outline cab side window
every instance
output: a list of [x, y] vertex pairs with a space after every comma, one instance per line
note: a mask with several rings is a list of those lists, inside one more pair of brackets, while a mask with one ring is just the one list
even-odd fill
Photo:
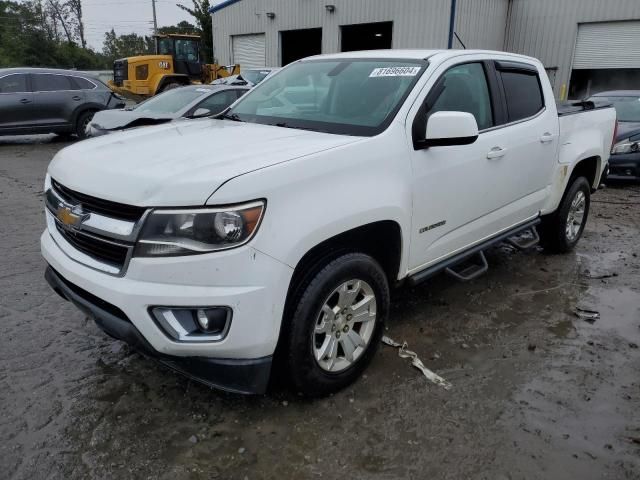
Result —
[[27, 84], [27, 79], [26, 75], [22, 74], [12, 74], [4, 77], [0, 78], [0, 93], [24, 93], [28, 91]]
[[427, 118], [432, 114], [439, 111], [450, 111], [465, 112], [473, 114], [477, 122], [479, 130], [487, 129], [495, 125], [490, 94], [484, 67], [482, 63], [469, 63], [452, 67], [439, 80], [434, 87], [437, 97], [433, 99], [427, 99], [428, 105], [426, 114]]
[[543, 109], [544, 105], [543, 95], [540, 82], [537, 73], [533, 71], [510, 71], [506, 70], [502, 71], [498, 70], [498, 74], [502, 81], [506, 101], [508, 122], [514, 122], [534, 116]]

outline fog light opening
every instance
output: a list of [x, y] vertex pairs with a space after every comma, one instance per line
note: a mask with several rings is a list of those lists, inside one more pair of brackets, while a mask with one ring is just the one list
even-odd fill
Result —
[[168, 337], [179, 342], [208, 342], [219, 341], [225, 338], [229, 330], [232, 317], [232, 310], [228, 307], [153, 307], [150, 312], [155, 321]]
[[220, 334], [224, 331], [227, 322], [228, 312], [226, 309], [218, 308], [214, 308], [210, 309], [197, 309], [195, 316], [201, 331], [205, 333], [211, 333]]

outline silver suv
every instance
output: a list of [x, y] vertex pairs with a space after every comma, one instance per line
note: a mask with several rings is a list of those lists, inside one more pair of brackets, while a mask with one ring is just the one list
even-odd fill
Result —
[[13, 135], [43, 133], [75, 134], [80, 138], [84, 138], [86, 128], [95, 113], [100, 110], [124, 107], [124, 99], [118, 96], [99, 80], [81, 72], [64, 70], [32, 68], [0, 69], [0, 135]]

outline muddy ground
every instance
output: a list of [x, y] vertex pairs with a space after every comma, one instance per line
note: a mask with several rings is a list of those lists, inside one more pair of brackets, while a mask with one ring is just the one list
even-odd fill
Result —
[[[431, 384], [390, 348], [382, 346], [366, 376], [344, 392], [312, 402], [281, 391], [257, 398], [218, 393], [170, 372], [103, 334], [93, 323], [51, 291], [43, 279], [44, 264], [39, 253], [38, 238], [44, 227], [41, 185], [49, 159], [66, 144], [49, 137], [21, 139], [0, 137], [0, 228], [3, 251], [0, 260], [0, 478], [35, 479], [115, 478], [220, 479], [389, 479], [410, 478], [433, 479], [640, 479], [640, 187], [631, 185], [601, 190], [595, 197], [587, 230], [575, 253], [555, 257], [534, 249], [524, 254], [503, 246], [489, 251], [490, 273], [471, 283], [459, 284], [442, 275], [419, 287], [395, 293], [387, 335], [398, 341], [406, 340], [428, 366], [454, 384], [449, 392]], [[590, 323], [573, 315], [576, 307], [599, 311], [602, 318]]]

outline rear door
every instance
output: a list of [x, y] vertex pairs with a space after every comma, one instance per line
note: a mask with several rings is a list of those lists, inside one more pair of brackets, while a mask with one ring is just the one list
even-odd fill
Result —
[[35, 102], [35, 107], [38, 112], [38, 124], [42, 126], [70, 127], [73, 123], [75, 111], [85, 100], [85, 94], [73, 80], [68, 76], [61, 74], [37, 73], [39, 74], [31, 74]]
[[4, 130], [24, 128], [30, 126], [34, 120], [34, 113], [33, 94], [30, 90], [28, 76], [25, 74], [18, 73], [6, 75], [0, 78], [0, 129]]
[[[504, 156], [495, 159], [495, 163], [502, 165], [508, 182], [500, 187], [513, 203], [512, 211], [517, 215], [527, 217], [536, 215], [542, 208], [548, 195], [547, 191], [557, 159], [557, 150], [559, 134], [559, 123], [552, 92], [548, 82], [543, 83], [541, 76], [546, 73], [532, 64], [508, 61], [495, 61], [495, 68], [498, 81], [502, 86], [503, 98], [506, 109], [505, 124], [496, 127], [501, 133], [500, 145], [504, 150]], [[554, 104], [547, 107], [547, 99]]]

